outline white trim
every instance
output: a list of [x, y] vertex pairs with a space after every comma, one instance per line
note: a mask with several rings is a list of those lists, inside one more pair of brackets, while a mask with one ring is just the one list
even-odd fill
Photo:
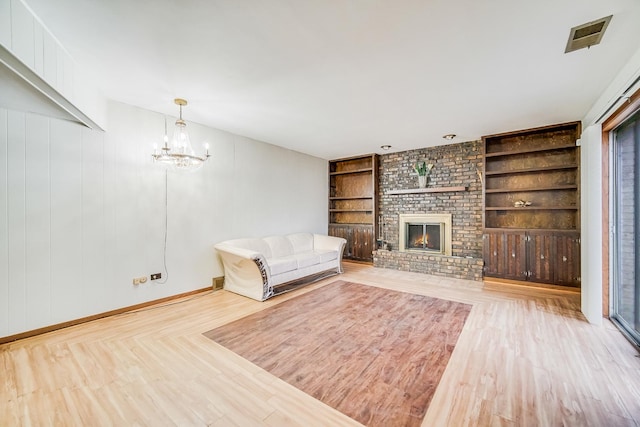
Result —
[[635, 82], [640, 76], [640, 47], [629, 59], [627, 63], [621, 68], [618, 74], [612, 81], [604, 92], [600, 96], [583, 119], [583, 128], [587, 128], [597, 122], [600, 123], [605, 120], [611, 115], [606, 112], [612, 113], [620, 105], [625, 101], [620, 98], [626, 94], [631, 94], [640, 88], [640, 82]]

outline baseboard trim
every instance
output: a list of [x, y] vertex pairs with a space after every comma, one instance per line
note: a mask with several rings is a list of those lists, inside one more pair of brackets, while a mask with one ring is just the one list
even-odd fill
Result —
[[484, 284], [488, 286], [512, 286], [516, 287], [545, 289], [580, 294], [581, 292], [581, 287], [576, 287], [548, 284], [535, 282], [523, 281], [508, 279], [489, 277], [485, 276], [483, 279]]
[[0, 337], [0, 345], [35, 336], [61, 329], [85, 323], [103, 318], [138, 310], [151, 306], [182, 298], [196, 294], [212, 290], [211, 286], [171, 296], [109, 311], [89, 316], [44, 327], [4, 337]]

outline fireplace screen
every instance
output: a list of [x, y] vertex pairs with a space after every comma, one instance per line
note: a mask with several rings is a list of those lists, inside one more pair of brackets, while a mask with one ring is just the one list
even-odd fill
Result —
[[405, 244], [405, 249], [412, 250], [421, 250], [440, 253], [442, 252], [441, 243], [441, 239], [444, 223], [406, 223]]

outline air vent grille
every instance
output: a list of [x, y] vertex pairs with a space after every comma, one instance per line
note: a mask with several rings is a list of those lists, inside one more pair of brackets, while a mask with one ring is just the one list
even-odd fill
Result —
[[566, 53], [599, 44], [612, 17], [611, 15], [595, 21], [589, 22], [579, 26], [574, 27], [571, 29], [565, 52]]

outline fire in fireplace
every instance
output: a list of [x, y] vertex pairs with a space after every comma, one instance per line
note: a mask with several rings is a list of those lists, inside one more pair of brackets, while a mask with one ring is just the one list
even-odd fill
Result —
[[414, 250], [420, 250], [441, 253], [441, 237], [444, 224], [442, 223], [406, 223], [407, 229], [405, 235], [405, 249]]

